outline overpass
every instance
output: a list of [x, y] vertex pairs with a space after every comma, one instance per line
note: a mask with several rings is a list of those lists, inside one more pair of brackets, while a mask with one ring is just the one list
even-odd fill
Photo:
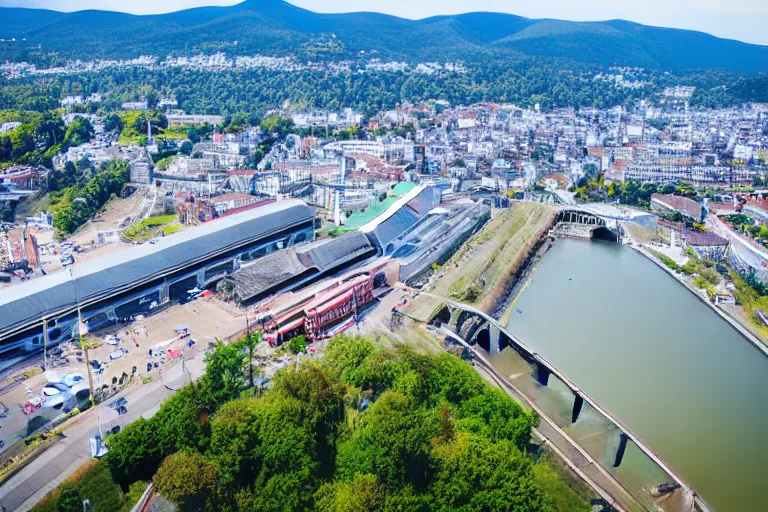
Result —
[[[601, 465], [621, 483], [624, 489], [649, 511], [663, 510], [669, 512], [708, 512], [712, 510], [684, 480], [626, 426], [601, 407], [556, 367], [522, 342], [492, 317], [473, 307], [447, 298], [421, 293], [441, 302], [428, 322], [447, 333], [447, 338], [460, 344], [468, 343], [467, 348], [473, 352], [476, 345], [492, 356], [510, 348], [515, 356], [515, 374], [502, 377], [507, 385], [534, 405], [542, 406], [549, 422], [554, 422], [571, 439]], [[636, 480], [631, 484], [624, 482], [616, 472], [623, 462], [628, 448], [633, 452], [633, 460], [643, 456], [654, 469], [644, 469], [647, 475], [641, 486]], [[566, 415], [562, 409], [562, 402], [572, 400]]]

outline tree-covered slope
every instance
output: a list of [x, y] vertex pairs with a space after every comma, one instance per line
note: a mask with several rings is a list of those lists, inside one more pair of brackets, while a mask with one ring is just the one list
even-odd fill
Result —
[[55, 51], [65, 57], [88, 58], [124, 58], [147, 54], [159, 55], [222, 51], [232, 54], [272, 53], [335, 58], [362, 55], [409, 61], [459, 59], [471, 62], [482, 61], [491, 56], [498, 57], [526, 55], [564, 58], [587, 63], [652, 67], [675, 71], [713, 68], [742, 73], [754, 73], [768, 70], [768, 47], [719, 38], [699, 32], [646, 26], [621, 20], [598, 22], [576, 22], [546, 19], [537, 20], [506, 14], [483, 12], [409, 20], [377, 13], [320, 14], [297, 7], [281, 0], [248, 0], [230, 7], [204, 7], [160, 15], [139, 16], [103, 11], [64, 13], [43, 10], [10, 8], [0, 9], [0, 38], [17, 40], [0, 44], [2, 57], [21, 58], [23, 50], [40, 45], [45, 52]]

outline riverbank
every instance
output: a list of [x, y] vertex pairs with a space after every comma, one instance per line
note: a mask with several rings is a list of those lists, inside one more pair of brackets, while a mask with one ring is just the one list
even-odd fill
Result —
[[509, 295], [509, 291], [525, 267], [530, 258], [542, 244], [554, 221], [554, 209], [546, 205], [527, 202], [515, 202], [507, 209], [494, 211], [494, 217], [476, 233], [439, 269], [435, 272], [424, 287], [425, 291], [473, 305], [486, 312], [493, 312]]
[[684, 278], [672, 270], [642, 246], [629, 245], [634, 251], [646, 257], [682, 285], [697, 298], [708, 306], [713, 310], [724, 320], [764, 355], [768, 357], [768, 345], [750, 331], [738, 318], [714, 304], [710, 301], [708, 296], [704, 296], [701, 290], [695, 287]]

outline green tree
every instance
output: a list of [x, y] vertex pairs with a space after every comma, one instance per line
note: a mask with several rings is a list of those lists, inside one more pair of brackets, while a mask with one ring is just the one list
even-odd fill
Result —
[[206, 374], [201, 383], [202, 391], [206, 394], [209, 407], [214, 410], [227, 401], [239, 396], [244, 387], [244, 376], [245, 354], [242, 346], [237, 344], [227, 345], [219, 341], [208, 359]]
[[56, 512], [82, 512], [83, 508], [83, 500], [77, 487], [71, 483], [64, 483], [61, 488], [59, 496], [56, 503]]
[[114, 113], [111, 113], [104, 117], [104, 129], [109, 132], [118, 133], [122, 131], [124, 126], [122, 118], [118, 115]]
[[278, 134], [278, 139], [293, 130], [293, 122], [291, 119], [282, 117], [278, 115], [274, 115], [263, 119], [260, 123], [261, 129], [268, 134]]
[[181, 145], [179, 149], [179, 153], [183, 155], [189, 156], [192, 153], [193, 147], [192, 143], [189, 141], [184, 141]]
[[218, 486], [216, 465], [198, 453], [178, 452], [167, 457], [160, 466], [153, 479], [154, 484], [159, 493], [180, 507], [178, 508], [183, 511], [195, 511], [203, 509], [207, 505], [212, 508], [210, 502], [216, 492]]
[[510, 442], [502, 441], [495, 443], [484, 437], [464, 434], [460, 436], [451, 443], [437, 446], [434, 451], [435, 459], [435, 480], [431, 487], [435, 510], [456, 510], [480, 512], [490, 510], [508, 510], [538, 512], [551, 510], [546, 504], [540, 491], [535, 483], [532, 460], [526, 457]]
[[154, 473], [164, 456], [160, 449], [157, 435], [152, 421], [140, 418], [124, 428], [119, 434], [108, 437], [106, 442], [109, 450], [105, 458], [115, 480], [120, 483], [127, 484], [137, 480], [149, 480]]
[[375, 512], [381, 510], [384, 505], [387, 493], [385, 486], [378, 482], [374, 475], [366, 474], [356, 474], [351, 482], [340, 481], [324, 484], [317, 492], [315, 496], [315, 509], [319, 512]]
[[91, 140], [95, 133], [94, 128], [89, 120], [78, 116], [72, 122], [67, 129], [63, 142], [65, 147], [78, 146]]
[[357, 473], [368, 473], [374, 475], [389, 487], [401, 487], [406, 484], [411, 484], [418, 488], [428, 483], [431, 464], [430, 455], [430, 441], [438, 432], [439, 417], [435, 413], [414, 406], [413, 402], [403, 395], [393, 391], [387, 391], [371, 406], [361, 418], [354, 436], [339, 446], [338, 465], [341, 476], [345, 478], [351, 478]]
[[288, 346], [289, 350], [294, 354], [304, 353], [306, 351], [308, 344], [305, 336], [301, 335], [293, 338], [289, 341]]

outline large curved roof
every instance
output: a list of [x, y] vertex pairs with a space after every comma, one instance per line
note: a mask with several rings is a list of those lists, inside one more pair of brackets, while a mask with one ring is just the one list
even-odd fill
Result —
[[83, 304], [127, 291], [141, 283], [206, 260], [222, 252], [240, 247], [313, 219], [314, 209], [298, 199], [277, 202], [207, 223], [158, 240], [154, 245], [148, 243], [105, 257], [75, 265], [71, 270], [65, 270], [3, 290], [0, 294], [0, 338], [12, 329], [22, 327], [47, 315], [58, 312], [79, 302]]

